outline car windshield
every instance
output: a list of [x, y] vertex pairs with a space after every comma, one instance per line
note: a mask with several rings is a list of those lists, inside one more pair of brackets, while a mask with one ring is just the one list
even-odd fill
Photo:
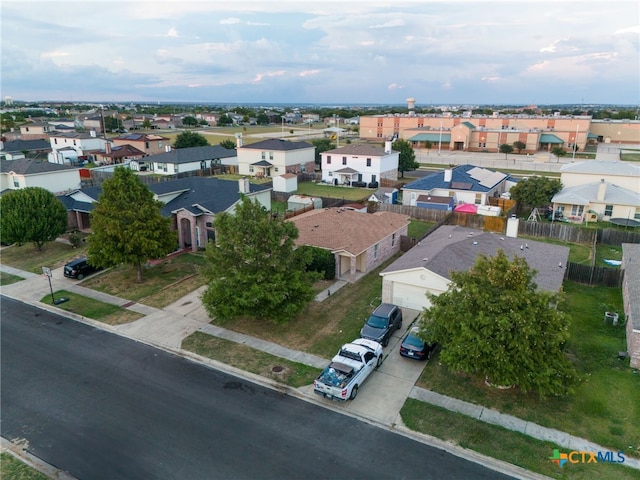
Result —
[[412, 346], [418, 347], [422, 347], [424, 343], [423, 340], [412, 334], [408, 334], [403, 343]]
[[367, 321], [367, 325], [372, 326], [370, 327], [378, 328], [382, 329], [387, 328], [387, 319], [384, 317], [377, 316], [373, 315], [371, 315]]

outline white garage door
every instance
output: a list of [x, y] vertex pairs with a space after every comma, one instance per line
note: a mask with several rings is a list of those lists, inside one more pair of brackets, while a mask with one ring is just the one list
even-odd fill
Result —
[[405, 308], [420, 310], [429, 306], [428, 300], [426, 296], [426, 291], [424, 288], [393, 281], [392, 288], [392, 303]]

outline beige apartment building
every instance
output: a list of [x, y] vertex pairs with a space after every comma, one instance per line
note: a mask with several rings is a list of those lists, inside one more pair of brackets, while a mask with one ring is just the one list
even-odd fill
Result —
[[518, 141], [527, 146], [519, 153], [534, 153], [540, 151], [550, 151], [556, 146], [571, 152], [575, 143], [581, 152], [588, 144], [606, 143], [621, 144], [640, 144], [640, 121], [595, 121], [589, 116], [552, 116], [507, 115], [479, 116], [425, 115], [411, 113], [368, 116], [360, 116], [360, 139], [383, 141], [396, 138], [406, 139], [416, 148], [424, 148], [429, 142], [434, 149], [479, 152], [497, 152], [502, 144], [512, 145]]

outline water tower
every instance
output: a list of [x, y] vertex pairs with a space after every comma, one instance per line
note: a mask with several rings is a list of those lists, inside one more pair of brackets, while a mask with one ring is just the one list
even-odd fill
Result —
[[412, 98], [407, 98], [407, 105], [410, 117], [411, 116], [415, 115], [415, 98], [410, 97]]

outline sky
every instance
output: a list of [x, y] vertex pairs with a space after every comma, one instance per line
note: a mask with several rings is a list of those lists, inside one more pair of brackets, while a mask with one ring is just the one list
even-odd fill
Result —
[[0, 1], [0, 96], [24, 101], [119, 102], [285, 103], [341, 105], [370, 104], [406, 104], [406, 98], [415, 98], [416, 105], [551, 104], [605, 104], [638, 105], [640, 101], [640, 3], [636, 0], [522, 0], [496, 1], [416, 0], [412, 1], [360, 0], [327, 1], [303, 0], [182, 0], [178, 1], [114, 0], [51, 1], [5, 0]]

